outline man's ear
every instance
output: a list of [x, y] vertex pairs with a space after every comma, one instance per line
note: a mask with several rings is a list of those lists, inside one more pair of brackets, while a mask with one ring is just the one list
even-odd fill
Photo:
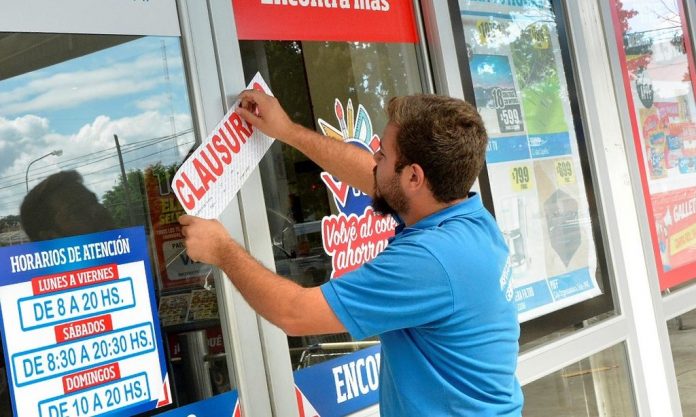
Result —
[[407, 170], [408, 179], [406, 187], [413, 190], [417, 190], [426, 185], [427, 181], [423, 169], [419, 164], [413, 163], [405, 167], [404, 170]]

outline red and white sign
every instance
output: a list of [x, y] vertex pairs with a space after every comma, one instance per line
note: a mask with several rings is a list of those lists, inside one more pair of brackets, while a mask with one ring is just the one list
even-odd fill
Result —
[[396, 223], [392, 217], [375, 213], [371, 206], [367, 206], [361, 215], [341, 213], [337, 215], [326, 216], [322, 220], [322, 234], [324, 250], [332, 257], [332, 278], [337, 278], [348, 272], [357, 269], [363, 264], [373, 259], [387, 247], [389, 238], [394, 236]]
[[[662, 261], [663, 276], [660, 285], [661, 289], [669, 288], [682, 282], [686, 279], [693, 278], [693, 263], [696, 258], [696, 187], [674, 191], [654, 194], [650, 196], [655, 223], [655, 235], [659, 257]], [[673, 272], [668, 274], [663, 272]]]
[[416, 43], [418, 39], [415, 24], [412, 0], [232, 0], [236, 25], [239, 39], [248, 40], [304, 40], [327, 41], [351, 41], [405, 43]]
[[[696, 278], [696, 189], [693, 185], [696, 172], [696, 117], [686, 109], [694, 106], [696, 86], [696, 68], [684, 5], [681, 1], [674, 2], [673, 19], [675, 34], [680, 33], [679, 44], [683, 44], [683, 51], [671, 46], [669, 40], [661, 39], [647, 29], [644, 19], [652, 13], [651, 5], [636, 1], [614, 0], [611, 9], [623, 80], [640, 174], [640, 179], [648, 215], [650, 232], [661, 291]], [[626, 49], [625, 39], [637, 40], [644, 39], [641, 44], [653, 46]], [[676, 51], [670, 55], [655, 54], [664, 43]], [[678, 85], [681, 90], [661, 91], [659, 85]], [[665, 68], [679, 69], [674, 71], [664, 71]], [[660, 101], [652, 101], [659, 96]]]
[[[239, 99], [231, 106], [229, 111], [206, 139], [182, 165], [173, 178], [172, 187], [175, 194], [187, 213], [209, 219], [217, 218], [230, 202], [257, 165], [274, 140], [249, 125], [234, 111], [239, 105]], [[271, 94], [270, 90], [258, 72], [246, 88], [252, 88]]]

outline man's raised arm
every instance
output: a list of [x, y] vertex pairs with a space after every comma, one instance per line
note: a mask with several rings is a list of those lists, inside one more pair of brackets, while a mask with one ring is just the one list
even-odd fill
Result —
[[276, 98], [256, 90], [245, 90], [240, 94], [241, 104], [236, 111], [240, 116], [267, 135], [275, 138], [297, 149], [308, 157], [323, 169], [336, 177], [340, 180], [372, 196], [374, 192], [374, 183], [373, 170], [375, 162], [371, 154], [355, 146], [322, 135], [293, 122], [282, 108]]

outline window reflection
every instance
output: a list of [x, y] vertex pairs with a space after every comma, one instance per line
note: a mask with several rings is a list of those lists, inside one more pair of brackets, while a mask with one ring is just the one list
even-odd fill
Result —
[[523, 413], [525, 417], [557, 416], [561, 417], [570, 416], [637, 416], [630, 381], [630, 374], [624, 345], [617, 345], [565, 367], [559, 371], [523, 386], [525, 401]]
[[[0, 33], [0, 247], [133, 226], [143, 226], [148, 234], [164, 341], [174, 405], [181, 405], [235, 388], [235, 381], [230, 381], [219, 319], [215, 289], [209, 287], [211, 267], [190, 261], [184, 252], [177, 218], [183, 211], [170, 189], [169, 184], [174, 171], [196, 143], [179, 38], [96, 35]], [[1, 384], [0, 415], [10, 415], [9, 395], [5, 384]]]
[[472, 0], [459, 0], [459, 6], [467, 68], [471, 77], [474, 101], [485, 122], [489, 137], [486, 159], [485, 180], [481, 182], [482, 194], [490, 200], [496, 219], [510, 249], [515, 291], [514, 298], [522, 325], [521, 343], [522, 351], [543, 341], [558, 337], [561, 332], [587, 324], [587, 320], [613, 310], [611, 290], [605, 268], [591, 183], [586, 174], [589, 170], [587, 152], [583, 145], [582, 131], [576, 127], [578, 116], [576, 98], [570, 93], [573, 80], [566, 54], [567, 48], [559, 3], [546, 0], [530, 2], [483, 2]]
[[692, 310], [667, 322], [671, 349], [677, 380], [682, 410], [683, 415], [688, 417], [696, 415], [696, 400], [693, 394], [696, 383], [696, 350], [693, 348], [696, 343], [696, 310]]

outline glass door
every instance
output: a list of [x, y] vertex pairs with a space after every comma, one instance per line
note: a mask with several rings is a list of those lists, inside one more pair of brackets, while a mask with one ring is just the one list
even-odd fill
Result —
[[[373, 154], [379, 148], [380, 135], [387, 122], [385, 109], [390, 97], [422, 92], [416, 47], [412, 44], [364, 42], [254, 41], [239, 41], [246, 76], [248, 80], [260, 69], [274, 94], [295, 121], [335, 139], [348, 142]], [[276, 141], [260, 164], [261, 178], [276, 272], [304, 286], [317, 286], [331, 279], [339, 279], [342, 274], [373, 258], [386, 244], [386, 239], [393, 234], [393, 220], [376, 215], [370, 206], [371, 200], [366, 194], [342, 184], [293, 148]], [[330, 410], [356, 410], [376, 402], [379, 347], [376, 340], [355, 341], [347, 334], [288, 337], [289, 351], [297, 385], [310, 404], [328, 396], [338, 396]], [[326, 389], [322, 377], [331, 377], [329, 381], [334, 385], [333, 374], [317, 364], [330, 360], [332, 365], [355, 362], [359, 359], [361, 366], [358, 371], [361, 383], [355, 392], [345, 380], [358, 374], [335, 374], [343, 383], [338, 394]], [[339, 230], [365, 224], [355, 239], [344, 239]]]
[[[264, 8], [236, 0], [233, 5], [241, 62], [247, 82], [259, 71], [293, 120], [337, 140], [344, 141], [372, 154], [379, 148], [380, 138], [387, 121], [385, 110], [390, 97], [424, 92], [424, 79], [430, 75], [421, 72], [421, 51], [417, 43], [414, 12], [411, 1], [391, 1], [386, 10], [367, 7], [331, 7], [331, 2], [317, 3], [317, 7], [300, 8], [282, 4]], [[394, 231], [394, 220], [374, 214], [367, 195], [340, 182], [297, 151], [280, 143], [275, 143], [261, 162], [259, 184], [263, 189], [263, 196], [244, 208], [245, 212], [265, 212], [269, 235], [251, 238], [251, 242], [267, 242], [267, 247], [255, 255], [274, 264], [276, 272], [304, 286], [318, 286], [355, 268], [377, 255]], [[290, 359], [269, 369], [269, 383], [287, 386], [286, 375], [293, 371], [295, 394], [291, 404], [275, 403], [282, 409], [297, 409], [301, 415], [347, 415], [377, 404], [379, 349], [377, 340], [354, 341], [347, 333], [265, 340], [266, 355], [273, 358], [280, 353]], [[348, 228], [356, 228], [355, 236], [348, 238], [340, 232]], [[280, 20], [284, 23], [276, 26], [271, 23]]]
[[[0, 194], [0, 253], [12, 259], [50, 247], [68, 255], [64, 263], [35, 264], [21, 275], [4, 275], [4, 287], [50, 286], [28, 294], [29, 310], [15, 312], [3, 302], [5, 360], [0, 378], [0, 415], [55, 415], [60, 412], [76, 415], [151, 415], [224, 394], [231, 413], [236, 401], [236, 382], [230, 340], [221, 322], [218, 300], [226, 300], [211, 267], [187, 258], [177, 217], [184, 212], [168, 185], [177, 167], [201, 141], [190, 93], [193, 88], [175, 2], [142, 2], [116, 7], [110, 15], [110, 3], [86, 9], [71, 1], [55, 13], [67, 15], [60, 27], [40, 20], [0, 25], [13, 31], [0, 32]], [[116, 243], [126, 241], [143, 271], [134, 273], [116, 246], [108, 246], [111, 235]], [[75, 286], [61, 287], [61, 277], [93, 277]], [[3, 18], [24, 15], [26, 6], [11, 6]], [[9, 319], [18, 314], [23, 327], [12, 328]], [[103, 276], [116, 273], [116, 280], [107, 282]], [[36, 356], [22, 357], [29, 348]], [[35, 321], [35, 329], [24, 321]], [[56, 7], [46, 3], [47, 12]]]

